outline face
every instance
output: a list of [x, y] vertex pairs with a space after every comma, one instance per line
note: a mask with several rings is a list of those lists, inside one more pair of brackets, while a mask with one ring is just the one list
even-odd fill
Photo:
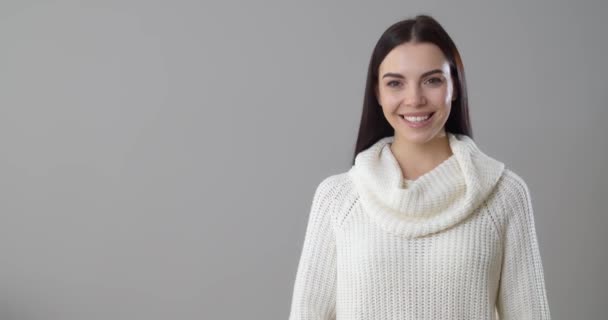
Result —
[[[409, 42], [395, 47], [385, 58], [379, 66], [378, 84], [376, 88], [376, 96], [383, 110], [384, 115], [395, 131], [395, 143], [427, 144], [437, 138], [445, 136], [445, 125], [451, 110], [451, 103], [456, 97], [453, 91], [453, 81], [448, 62], [441, 50], [435, 45], [431, 43], [415, 43]], [[419, 116], [419, 118], [407, 118], [403, 116]], [[429, 115], [431, 116], [426, 120], [417, 122]]]

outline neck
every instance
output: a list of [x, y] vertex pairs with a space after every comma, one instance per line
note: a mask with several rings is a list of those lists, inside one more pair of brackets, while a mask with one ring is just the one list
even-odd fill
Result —
[[445, 132], [439, 134], [430, 141], [423, 144], [412, 143], [396, 135], [394, 141], [390, 146], [391, 151], [399, 164], [402, 172], [403, 178], [410, 180], [414, 180], [428, 172], [447, 159], [453, 154], [450, 147], [447, 134]]

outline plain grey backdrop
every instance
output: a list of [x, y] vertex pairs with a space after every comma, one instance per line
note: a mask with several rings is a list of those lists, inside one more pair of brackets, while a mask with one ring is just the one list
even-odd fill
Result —
[[555, 319], [604, 319], [607, 297], [608, 231], [608, 102], [608, 28], [605, 21], [608, 1], [579, 1], [491, 2], [481, 1], [263, 1], [1, 1], [0, 8], [0, 320], [64, 319], [287, 319], [295, 275], [314, 189], [324, 177], [349, 170], [361, 112], [365, 74], [373, 47], [383, 31], [394, 22], [421, 13], [431, 14], [445, 27], [461, 51], [467, 76], [474, 139], [484, 152], [500, 160], [524, 178], [531, 192], [550, 308]]

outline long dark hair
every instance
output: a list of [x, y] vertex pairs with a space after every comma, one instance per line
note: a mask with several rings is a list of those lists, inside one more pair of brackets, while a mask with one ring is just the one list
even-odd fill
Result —
[[454, 91], [457, 97], [452, 103], [450, 114], [445, 125], [446, 132], [463, 134], [473, 138], [469, 117], [466, 84], [463, 64], [459, 53], [453, 41], [440, 24], [433, 18], [427, 15], [418, 15], [414, 18], [400, 21], [392, 25], [382, 34], [373, 51], [368, 69], [361, 120], [352, 164], [354, 165], [357, 154], [369, 147], [380, 139], [394, 134], [394, 130], [385, 117], [375, 94], [375, 87], [378, 82], [379, 66], [389, 52], [397, 46], [407, 42], [424, 43], [431, 43], [437, 45], [442, 51], [449, 63], [451, 73], [454, 78]]

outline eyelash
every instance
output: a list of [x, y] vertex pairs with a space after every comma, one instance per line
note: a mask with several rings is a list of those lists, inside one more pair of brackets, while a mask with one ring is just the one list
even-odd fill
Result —
[[[443, 83], [443, 81], [442, 79], [437, 77], [434, 77], [429, 79], [426, 81], [431, 80], [438, 80], [438, 81], [434, 83], [438, 85]], [[392, 83], [399, 83], [398, 81], [394, 80], [393, 81], [389, 81], [387, 84], [387, 86], [392, 87], [396, 87], [390, 84]]]

